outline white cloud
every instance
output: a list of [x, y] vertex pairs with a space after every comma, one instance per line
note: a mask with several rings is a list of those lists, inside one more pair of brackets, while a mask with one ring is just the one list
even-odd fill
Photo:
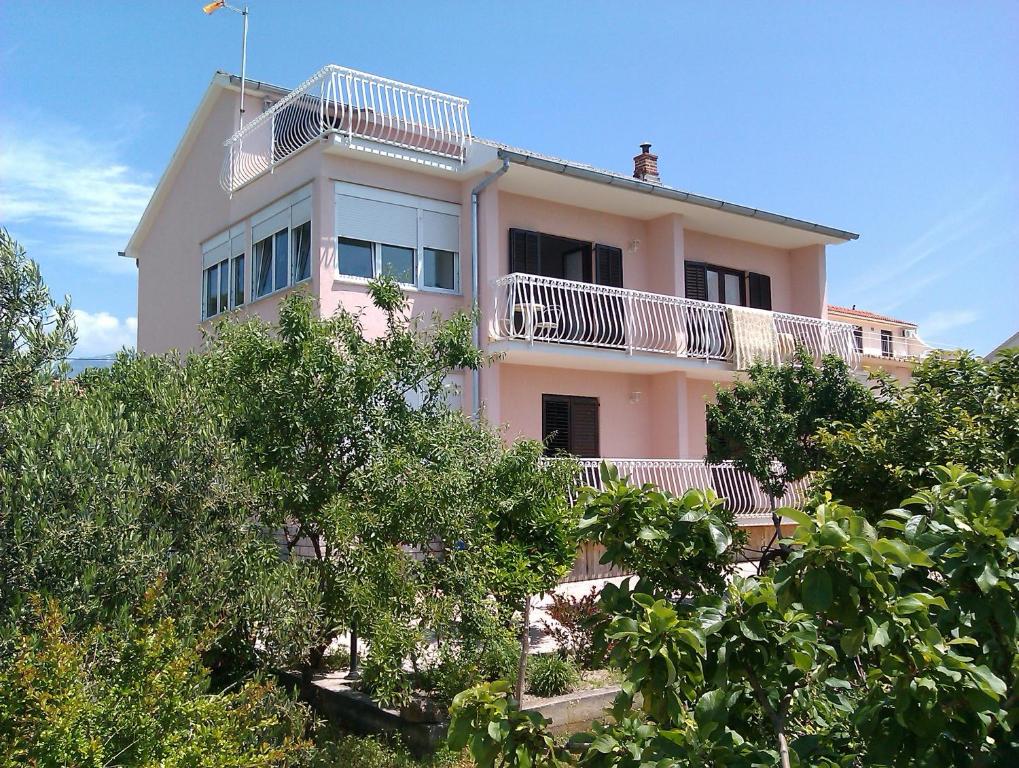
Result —
[[71, 357], [85, 357], [105, 355], [119, 351], [123, 346], [136, 347], [137, 317], [129, 317], [120, 319], [104, 311], [92, 313], [76, 308], [73, 313], [78, 332], [78, 342]]
[[952, 334], [960, 328], [974, 323], [979, 317], [979, 313], [969, 309], [960, 309], [956, 310], [941, 310], [933, 312], [920, 323], [919, 328], [922, 335], [930, 340], [950, 338]]
[[114, 145], [81, 138], [72, 128], [53, 131], [27, 133], [6, 124], [0, 126], [0, 218], [6, 226], [21, 224], [47, 228], [47, 250], [60, 253], [68, 261], [110, 272], [127, 272], [133, 265], [115, 254], [122, 249], [140, 218], [153, 189], [146, 176], [116, 160]]

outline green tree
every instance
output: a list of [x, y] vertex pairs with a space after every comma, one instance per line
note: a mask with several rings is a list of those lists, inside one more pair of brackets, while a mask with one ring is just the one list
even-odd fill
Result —
[[114, 621], [129, 613], [153, 584], [163, 583], [158, 600], [164, 613], [174, 617], [181, 632], [197, 634], [213, 626], [224, 643], [248, 654], [252, 648], [258, 603], [278, 604], [287, 594], [276, 573], [280, 565], [275, 544], [258, 523], [258, 505], [223, 426], [222, 415], [206, 401], [198, 369], [175, 358], [139, 358], [124, 354], [109, 369], [90, 371], [47, 392], [40, 400], [0, 413], [10, 437], [0, 448], [0, 596], [0, 623], [18, 624], [25, 616], [27, 595], [35, 591], [59, 600], [74, 630]]
[[36, 263], [27, 258], [25, 251], [11, 236], [6, 229], [0, 228], [0, 411], [33, 398], [39, 391], [40, 377], [53, 375], [57, 364], [64, 359], [77, 342], [69, 300], [58, 304], [52, 300]]
[[616, 615], [607, 635], [615, 644], [613, 656], [626, 678], [609, 720], [575, 739], [569, 751], [551, 737], [545, 721], [518, 711], [504, 689], [490, 686], [466, 690], [455, 703], [450, 733], [452, 746], [467, 745], [482, 768], [497, 765], [610, 766], [780, 765], [981, 766], [1013, 764], [1019, 756], [1019, 603], [1014, 599], [1019, 585], [1019, 473], [984, 478], [956, 466], [933, 469], [935, 485], [904, 500], [875, 526], [854, 509], [826, 500], [810, 511], [780, 510], [798, 523], [789, 559], [758, 579], [734, 579], [724, 600], [705, 596], [683, 609], [647, 594], [631, 594], [633, 609]]
[[886, 381], [877, 400], [877, 408], [866, 421], [852, 426], [825, 425], [819, 436], [823, 469], [818, 485], [830, 489], [835, 497], [876, 516], [909, 494], [911, 488], [931, 484], [936, 466], [953, 463], [962, 464], [982, 473], [994, 473], [1019, 464], [1019, 352], [1007, 351], [991, 363], [968, 354], [948, 356], [932, 355], [914, 370], [911, 383], [903, 388]]
[[573, 522], [566, 496], [574, 469], [568, 462], [543, 463], [539, 444], [523, 442], [509, 447], [484, 423], [473, 423], [449, 407], [445, 379], [451, 370], [474, 369], [486, 360], [471, 344], [470, 317], [461, 313], [428, 322], [410, 318], [408, 303], [396, 284], [387, 278], [368, 286], [374, 307], [386, 319], [380, 335], [367, 335], [363, 315], [343, 310], [328, 318], [317, 318], [311, 299], [297, 293], [282, 303], [278, 327], [253, 319], [220, 323], [204, 355], [210, 397], [220, 404], [264, 508], [263, 522], [272, 529], [285, 529], [287, 549], [311, 555], [301, 568], [313, 576], [320, 599], [315, 641], [301, 653], [307, 670], [317, 665], [330, 642], [347, 628], [371, 641], [365, 677], [374, 694], [387, 701], [400, 701], [407, 693], [406, 659], [416, 666], [428, 631], [438, 635], [448, 653], [481, 648], [509, 620], [499, 606], [554, 584], [573, 558]]
[[732, 388], [717, 387], [715, 402], [707, 406], [707, 438], [709, 463], [729, 460], [759, 481], [764, 490], [773, 500], [781, 498], [789, 484], [821, 468], [823, 455], [817, 436], [820, 428], [836, 422], [856, 425], [863, 422], [874, 408], [874, 401], [867, 388], [857, 381], [845, 362], [835, 355], [824, 356], [819, 367], [805, 349], [798, 348], [794, 362], [779, 366], [756, 363], [747, 372], [747, 380], [738, 381]]

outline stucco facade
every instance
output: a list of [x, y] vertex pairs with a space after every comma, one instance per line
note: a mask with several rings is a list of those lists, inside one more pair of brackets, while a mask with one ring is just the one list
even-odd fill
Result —
[[[597, 456], [637, 459], [701, 459], [705, 453], [705, 407], [718, 385], [726, 386], [740, 375], [732, 361], [731, 309], [707, 296], [688, 297], [692, 265], [730, 295], [729, 304], [753, 305], [753, 292], [767, 286], [766, 304], [757, 305], [781, 320], [770, 330], [776, 344], [798, 335], [823, 341], [844, 327], [827, 322], [826, 249], [856, 235], [675, 192], [666, 186], [624, 184], [622, 178], [503, 150], [491, 142], [475, 141], [457, 167], [431, 165], [409, 150], [355, 146], [331, 132], [279, 161], [267, 172], [227, 193], [219, 186], [224, 139], [235, 130], [238, 92], [230, 79], [220, 75], [214, 80], [127, 250], [138, 262], [139, 350], [151, 354], [197, 349], [217, 318], [206, 318], [203, 245], [226, 231], [242, 233], [233, 250], [247, 255], [245, 302], [229, 311], [275, 319], [281, 297], [291, 290], [310, 291], [324, 317], [342, 308], [357, 310], [369, 305], [364, 278], [345, 274], [339, 244], [352, 240], [347, 228], [376, 227], [374, 260], [388, 241], [385, 219], [355, 219], [345, 207], [358, 187], [381, 205], [417, 206], [417, 238], [400, 253], [414, 252], [419, 277], [405, 288], [413, 314], [448, 313], [473, 306], [471, 245], [476, 234], [480, 344], [500, 358], [480, 373], [480, 390], [475, 401], [471, 375], [460, 375], [465, 410], [477, 402], [484, 415], [510, 438], [547, 438], [543, 398], [552, 394], [597, 403]], [[302, 189], [310, 189], [311, 276], [256, 299], [251, 220], [275, 203]], [[539, 234], [560, 264], [582, 263], [583, 280], [568, 280], [569, 272], [550, 274], [547, 265], [531, 271], [536, 281], [542, 269], [558, 305], [516, 292], [505, 305], [505, 280], [517, 262], [511, 232]], [[434, 252], [427, 229], [430, 216], [456, 218], [456, 289], [431, 289], [420, 280], [422, 254]], [[650, 307], [647, 323], [668, 322], [670, 330], [644, 329], [659, 342], [636, 344], [637, 305]], [[247, 113], [258, 114], [279, 91], [248, 89]], [[612, 342], [592, 331], [596, 324], [586, 313], [619, 331]], [[490, 183], [477, 197], [477, 230], [472, 227], [472, 191], [485, 178]], [[381, 332], [381, 316], [368, 312], [366, 333]], [[611, 281], [600, 276], [602, 255], [613, 263]], [[567, 341], [557, 333], [582, 327], [584, 336]], [[536, 320], [540, 333], [523, 334], [521, 324]], [[696, 325], [708, 316], [719, 325], [712, 331]], [[709, 348], [724, 336], [727, 347]], [[252, 142], [245, 151], [266, 151]]]

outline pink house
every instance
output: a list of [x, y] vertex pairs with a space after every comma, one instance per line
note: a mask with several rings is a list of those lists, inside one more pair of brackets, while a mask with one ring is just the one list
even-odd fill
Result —
[[678, 491], [693, 485], [713, 485], [752, 525], [766, 520], [767, 503], [753, 483], [729, 467], [705, 467], [705, 406], [718, 384], [730, 383], [754, 358], [781, 361], [800, 343], [816, 354], [834, 352], [857, 368], [862, 360], [850, 318], [830, 319], [826, 293], [826, 248], [858, 237], [846, 231], [682, 191], [661, 182], [650, 144], [642, 144], [631, 173], [619, 174], [478, 138], [471, 133], [467, 100], [331, 65], [293, 90], [248, 82], [242, 127], [238, 129], [239, 80], [216, 73], [126, 249], [138, 263], [139, 349], [151, 353], [196, 347], [203, 327], [224, 312], [253, 312], [272, 320], [284, 293], [300, 288], [316, 296], [323, 314], [367, 305], [366, 280], [386, 271], [400, 279], [416, 313], [444, 312], [479, 305], [478, 343], [501, 360], [478, 375], [450, 374], [462, 407], [504, 427], [508, 439], [519, 435], [547, 440], [551, 450], [572, 452], [596, 467], [598, 457], [617, 458], [626, 471]]

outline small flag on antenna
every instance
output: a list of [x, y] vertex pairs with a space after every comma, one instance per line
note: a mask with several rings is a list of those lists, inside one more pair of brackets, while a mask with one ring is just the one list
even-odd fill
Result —
[[216, 0], [207, 4], [202, 9], [205, 14], [211, 14], [218, 9], [225, 5], [225, 0]]

